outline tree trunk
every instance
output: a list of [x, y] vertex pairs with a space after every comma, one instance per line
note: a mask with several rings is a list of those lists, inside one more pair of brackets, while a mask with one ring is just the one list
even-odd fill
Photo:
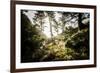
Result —
[[82, 22], [82, 13], [79, 13], [78, 18], [78, 24], [79, 30], [82, 30], [84, 25]]
[[53, 39], [53, 35], [52, 28], [51, 18], [49, 16], [49, 21], [50, 27], [51, 39]]
[[42, 20], [41, 18], [40, 23], [41, 33], [43, 31], [43, 27]]

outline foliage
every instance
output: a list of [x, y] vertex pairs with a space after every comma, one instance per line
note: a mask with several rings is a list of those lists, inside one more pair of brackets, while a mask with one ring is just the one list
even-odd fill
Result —
[[45, 38], [43, 34], [42, 35], [41, 31], [36, 28], [35, 27], [35, 26], [31, 24], [31, 23], [25, 14], [24, 15], [22, 10], [21, 15], [21, 55], [22, 59], [21, 57], [22, 61], [21, 59], [22, 62], [33, 61], [32, 56], [32, 55], [35, 50], [40, 48], [41, 44], [41, 43]]
[[[29, 16], [24, 13], [29, 13], [27, 12], [31, 10], [21, 10], [21, 62], [34, 62], [51, 61], [61, 61], [74, 60], [78, 60], [89, 59], [89, 15], [88, 13], [79, 13], [69, 12], [65, 12], [43, 11], [37, 11], [32, 15], [35, 16], [31, 19], [33, 19], [33, 24], [28, 17]], [[44, 25], [49, 25], [48, 29], [50, 29], [48, 33], [50, 33], [50, 37], [48, 38], [46, 34], [45, 35], [44, 30], [47, 26]], [[59, 17], [56, 15], [57, 13], [59, 16]], [[86, 22], [87, 20], [88, 22]], [[55, 35], [56, 33], [56, 37]]]

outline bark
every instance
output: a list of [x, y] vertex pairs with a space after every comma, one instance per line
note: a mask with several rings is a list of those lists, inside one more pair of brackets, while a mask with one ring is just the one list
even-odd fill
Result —
[[79, 13], [78, 18], [78, 22], [79, 30], [82, 30], [84, 25], [82, 22], [82, 13]]

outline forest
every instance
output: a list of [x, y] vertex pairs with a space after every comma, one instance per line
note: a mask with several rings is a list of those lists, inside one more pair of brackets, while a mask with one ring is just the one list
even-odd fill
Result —
[[54, 11], [30, 10], [21, 10], [21, 61], [22, 63], [31, 62], [41, 62], [56, 61], [60, 61], [77, 60], [84, 60], [89, 59], [89, 31], [90, 19], [90, 15], [89, 13], [75, 12], [70, 12], [58, 11]]

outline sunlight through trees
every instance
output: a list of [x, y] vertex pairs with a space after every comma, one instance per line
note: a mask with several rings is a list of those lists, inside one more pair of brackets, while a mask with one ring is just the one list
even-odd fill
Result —
[[59, 61], [76, 60], [80, 60], [89, 59], [89, 23], [90, 14], [88, 13], [69, 12], [51, 11], [39, 11], [25, 10], [21, 10], [21, 62], [34, 62], [51, 61]]

